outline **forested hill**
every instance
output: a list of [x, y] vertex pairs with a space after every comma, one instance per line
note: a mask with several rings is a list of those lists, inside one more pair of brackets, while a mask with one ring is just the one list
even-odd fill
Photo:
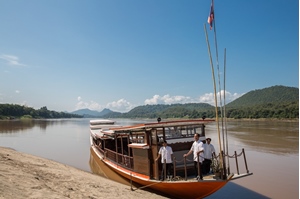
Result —
[[195, 117], [202, 117], [202, 115], [199, 115], [199, 112], [205, 112], [213, 110], [214, 107], [206, 103], [187, 103], [189, 104], [184, 104], [158, 105], [147, 105], [136, 107], [127, 113], [126, 115], [136, 117], [140, 117], [153, 118], [157, 117], [172, 118]]
[[[277, 118], [286, 119], [299, 118], [299, 90], [298, 88], [282, 86], [272, 86], [272, 87], [251, 91], [230, 103], [226, 107], [226, 117], [231, 118]], [[203, 103], [191, 103], [189, 104], [155, 105], [145, 105], [136, 107], [127, 113], [120, 113], [114, 112], [104, 115], [104, 117], [109, 118], [155, 118], [159, 117], [164, 118], [200, 118], [204, 117], [211, 118], [215, 117], [215, 108], [209, 104]]]
[[267, 88], [251, 91], [247, 93], [239, 98], [228, 104], [227, 103], [227, 107], [235, 107], [233, 108], [242, 107], [249, 107], [254, 106], [271, 103], [274, 104], [281, 103], [298, 102], [299, 100], [299, 88], [282, 86], [273, 86]]

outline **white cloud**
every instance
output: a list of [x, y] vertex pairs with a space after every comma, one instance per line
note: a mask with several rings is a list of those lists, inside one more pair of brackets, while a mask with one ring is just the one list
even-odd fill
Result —
[[78, 97], [77, 98], [78, 102], [76, 105], [75, 110], [83, 109], [87, 109], [85, 108], [92, 110], [101, 111], [105, 108], [107, 108], [113, 111], [122, 112], [127, 112], [131, 110], [131, 109], [135, 107], [129, 102], [124, 99], [122, 99], [108, 103], [107, 104], [106, 106], [100, 105], [99, 103], [92, 101], [88, 102], [84, 102], [80, 96]]
[[16, 56], [12, 55], [8, 55], [2, 54], [1, 56], [0, 54], [0, 59], [2, 59], [6, 61], [7, 61], [8, 66], [9, 65], [18, 66], [26, 66], [25, 64], [21, 64], [19, 61], [19, 58]]
[[167, 104], [184, 103], [189, 103], [194, 102], [190, 97], [182, 96], [171, 96], [169, 94], [162, 96], [162, 97], [158, 95], [154, 95], [152, 98], [144, 100], [144, 104]]
[[111, 102], [106, 105], [106, 109], [107, 108], [114, 111], [123, 112], [127, 112], [131, 110], [131, 109], [135, 107], [129, 102], [124, 99], [119, 99], [121, 100]]
[[15, 93], [19, 94], [21, 92], [18, 90], [16, 90]]
[[103, 106], [102, 106], [96, 102], [92, 101], [88, 102], [81, 101], [81, 98], [79, 98], [78, 102], [75, 107], [77, 109], [75, 110], [83, 109], [87, 109], [101, 111], [103, 110]]
[[[219, 106], [220, 104], [220, 93], [221, 95], [222, 105], [224, 105], [224, 94], [225, 92], [225, 96], [226, 104], [227, 104], [232, 101], [233, 101], [238, 98], [242, 96], [244, 94], [231, 93], [227, 91], [221, 90], [221, 92], [218, 92], [217, 95], [217, 101]], [[212, 93], [207, 93], [199, 97], [199, 102], [206, 103], [210, 104], [214, 106], [215, 105], [215, 101], [214, 94]]]
[[[154, 95], [152, 98], [144, 100], [144, 104], [154, 105], [155, 104], [173, 104], [177, 103], [181, 104], [190, 103], [206, 103], [210, 104], [214, 106], [214, 94], [212, 93], [207, 93], [195, 99], [193, 99], [188, 96], [170, 96], [169, 94], [162, 96], [158, 95]], [[77, 98], [78, 102], [76, 105], [76, 110], [88, 108], [88, 109], [93, 110], [101, 111], [105, 108], [107, 108], [113, 111], [122, 112], [127, 112], [134, 108], [136, 106], [124, 99], [123, 98], [116, 101], [110, 102], [103, 106], [93, 101], [88, 102], [84, 102], [80, 96], [78, 97]], [[226, 91], [224, 92], [222, 89], [221, 93], [222, 101], [225, 92], [226, 96], [226, 103], [228, 103], [234, 100], [243, 95], [244, 94], [239, 94], [235, 93], [231, 94], [230, 92]], [[219, 102], [220, 98], [220, 93], [217, 93], [217, 99]]]
[[[214, 94], [212, 93], [207, 93], [197, 98], [199, 99], [192, 99], [191, 97], [187, 96], [171, 96], [168, 94], [163, 96], [155, 95], [151, 98], [144, 101], [144, 104], [173, 104], [178, 103], [182, 104], [187, 103], [207, 103], [213, 105], [215, 104]], [[225, 96], [226, 104], [234, 100], [243, 95], [244, 94], [236, 94], [238, 93], [231, 94], [230, 92], [226, 91], [225, 92]], [[220, 99], [220, 93], [221, 93], [221, 97], [223, 101], [224, 91], [225, 90], [220, 90], [222, 91], [217, 93], [217, 100], [219, 103]], [[225, 102], [221, 103], [224, 104], [224, 103]]]

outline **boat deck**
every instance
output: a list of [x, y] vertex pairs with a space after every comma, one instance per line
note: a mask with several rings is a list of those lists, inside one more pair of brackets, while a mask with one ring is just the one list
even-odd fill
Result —
[[[172, 179], [168, 178], [164, 181], [184, 181], [193, 182], [197, 182], [199, 181], [198, 178], [197, 178], [193, 176], [188, 176], [186, 180], [182, 177], [180, 176], [176, 176], [174, 179], [172, 176]], [[216, 177], [212, 172], [211, 174], [203, 175], [203, 180], [199, 180], [202, 181], [212, 181], [221, 180], [221, 181], [223, 180], [219, 178], [221, 177]], [[241, 174], [230, 174], [227, 178], [227, 180], [233, 180], [247, 176], [254, 174], [252, 173], [245, 173]]]
[[[185, 179], [184, 177], [180, 176], [175, 176], [177, 177], [172, 177], [171, 179], [167, 177], [167, 179], [163, 181], [182, 181], [195, 182], [199, 181], [198, 178], [197, 178], [193, 176], [188, 176], [186, 180]], [[208, 175], [203, 175], [203, 181], [210, 181], [221, 180], [221, 179], [217, 177], [213, 174], [206, 174]]]

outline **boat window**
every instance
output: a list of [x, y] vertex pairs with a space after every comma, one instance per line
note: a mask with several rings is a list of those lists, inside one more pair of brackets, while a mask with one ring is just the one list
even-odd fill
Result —
[[158, 142], [161, 143], [162, 143], [164, 139], [163, 134], [163, 128], [158, 128], [156, 129], [157, 133]]
[[151, 131], [151, 135], [152, 139], [151, 137], [152, 141], [152, 144], [157, 145], [158, 139], [157, 140], [157, 135], [155, 130], [153, 130]]
[[175, 126], [177, 127], [166, 127], [165, 129], [165, 133], [166, 139], [179, 138], [183, 137], [182, 136], [181, 132], [179, 127]]
[[131, 134], [130, 138], [130, 142], [133, 143], [146, 143], [145, 134], [144, 132], [135, 132]]
[[202, 130], [200, 126], [181, 126], [180, 128], [179, 126], [177, 131], [179, 132], [178, 135], [179, 133], [181, 137], [193, 137], [194, 135], [194, 134], [198, 133], [201, 137], [202, 135]]

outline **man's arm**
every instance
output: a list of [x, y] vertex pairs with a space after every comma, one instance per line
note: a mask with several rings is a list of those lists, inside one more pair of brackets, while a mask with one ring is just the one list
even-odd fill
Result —
[[188, 153], [183, 155], [183, 157], [187, 157], [189, 155], [194, 151], [190, 150]]
[[157, 159], [156, 157], [155, 161], [158, 161], [159, 157], [160, 159], [161, 154], [158, 154]]

